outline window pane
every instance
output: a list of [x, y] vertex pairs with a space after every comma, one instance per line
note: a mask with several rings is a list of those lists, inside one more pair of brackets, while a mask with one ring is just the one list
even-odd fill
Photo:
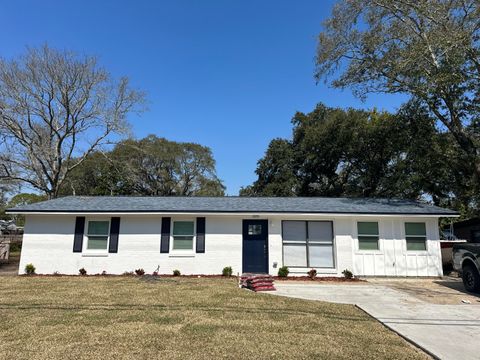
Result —
[[415, 235], [421, 236], [425, 236], [426, 232], [425, 223], [405, 223], [405, 228], [406, 236], [417, 236]]
[[309, 267], [329, 268], [333, 268], [333, 246], [329, 245], [309, 244]]
[[248, 224], [248, 235], [260, 235], [262, 232], [262, 225], [258, 224], [253, 224], [255, 225], [250, 224], [249, 226]]
[[191, 221], [176, 221], [174, 222], [173, 231], [173, 235], [188, 235], [192, 236], [194, 233], [194, 223]]
[[107, 221], [89, 221], [88, 224], [88, 234], [91, 235], [108, 235], [109, 233], [109, 222]]
[[308, 239], [315, 241], [320, 240], [322, 241], [333, 242], [333, 229], [332, 222], [328, 221], [308, 221]]
[[301, 241], [306, 242], [306, 221], [283, 221], [282, 230], [283, 231], [282, 235], [284, 241]]
[[359, 246], [359, 250], [378, 250], [379, 248], [378, 241], [378, 237], [374, 236], [358, 236]]
[[406, 238], [407, 250], [416, 251], [425, 251], [426, 249], [426, 238], [410, 238], [408, 237]]
[[306, 255], [306, 248], [305, 244], [283, 244], [284, 260], [284, 266], [296, 266], [305, 267], [307, 266]]
[[88, 236], [87, 249], [100, 250], [105, 250], [107, 249], [108, 237], [106, 236]]
[[192, 250], [193, 248], [193, 237], [191, 236], [175, 236], [173, 240], [173, 249], [186, 250]]
[[376, 222], [358, 222], [357, 224], [358, 234], [361, 235], [378, 235], [379, 233], [378, 227], [378, 223]]

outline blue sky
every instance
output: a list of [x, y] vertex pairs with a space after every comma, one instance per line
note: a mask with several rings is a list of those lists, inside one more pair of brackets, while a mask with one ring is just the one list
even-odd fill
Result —
[[244, 0], [98, 1], [4, 1], [1, 6], [0, 21], [3, 29], [0, 34], [1, 56], [9, 58], [19, 55], [28, 46], [37, 46], [46, 42], [52, 46], [98, 56], [101, 63], [115, 76], [127, 75], [135, 87], [146, 90], [150, 109], [140, 117], [131, 116], [134, 136], [138, 138], [153, 134], [172, 140], [195, 142], [211, 147], [217, 163], [218, 176], [224, 181], [229, 195], [237, 195], [239, 188], [255, 180], [256, 163], [263, 155], [271, 139], [291, 136], [291, 118], [296, 111], [310, 112], [319, 101], [331, 106], [356, 107], [395, 110], [401, 102], [399, 97], [380, 95], [370, 96], [364, 104], [347, 91], [334, 90], [323, 84], [316, 84], [313, 77], [316, 37], [321, 30], [321, 22], [329, 15], [333, 1]]

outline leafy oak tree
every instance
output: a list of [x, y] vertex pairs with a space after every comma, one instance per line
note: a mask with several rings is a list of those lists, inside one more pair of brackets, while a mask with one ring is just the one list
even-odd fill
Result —
[[474, 181], [469, 164], [465, 159], [465, 154], [448, 133], [437, 131], [435, 120], [418, 102], [409, 102], [403, 106], [397, 114], [363, 110], [330, 108], [320, 104], [310, 114], [296, 113], [293, 119], [292, 140], [273, 139], [265, 155], [258, 163], [256, 172], [259, 177], [253, 184], [242, 189], [240, 195], [245, 196], [314, 196], [393, 197], [428, 200], [437, 205], [447, 206], [460, 210], [464, 216], [473, 216], [480, 213], [479, 196], [475, 191]]
[[[8, 201], [7, 208], [13, 208], [19, 206], [30, 204], [46, 200], [48, 196], [32, 193], [19, 193], [15, 195]], [[25, 222], [25, 216], [16, 214], [17, 215], [9, 215], [8, 217], [12, 218], [18, 226], [24, 226]]]
[[177, 195], [181, 196], [204, 195], [221, 196], [224, 192], [224, 187], [216, 176], [215, 161], [209, 148], [193, 143], [178, 143], [151, 135], [141, 140], [127, 140], [118, 144], [112, 152], [112, 158], [118, 162], [119, 166], [123, 167], [127, 174], [121, 184], [122, 192], [143, 195]]
[[60, 191], [60, 196], [71, 195], [86, 195], [91, 196], [114, 195], [118, 195], [121, 180], [124, 175], [124, 167], [117, 166], [117, 162], [112, 159], [110, 152], [101, 151], [97, 150], [89, 154], [83, 162], [69, 173], [62, 185]]
[[328, 81], [336, 88], [351, 88], [361, 98], [371, 93], [406, 93], [424, 106], [442, 129], [451, 134], [450, 140], [455, 142], [463, 153], [476, 177], [476, 182], [480, 184], [480, 135], [479, 131], [480, 95], [480, 2], [476, 0], [432, 0], [424, 1], [402, 0], [339, 0], [334, 8], [330, 18], [324, 24], [324, 28], [319, 36], [316, 77]]
[[225, 188], [216, 174], [215, 163], [211, 150], [207, 147], [192, 143], [179, 143], [151, 135], [139, 140], [128, 139], [120, 142], [109, 152], [94, 152], [78, 167], [69, 174], [61, 191], [63, 195], [73, 194], [78, 195], [134, 195], [157, 196], [223, 196]]
[[20, 193], [15, 195], [10, 199], [8, 203], [8, 207], [11, 208], [18, 206], [21, 206], [38, 202], [46, 200], [46, 196], [32, 193]]
[[298, 189], [298, 180], [295, 173], [294, 166], [295, 165], [294, 150], [291, 142], [284, 139], [275, 139], [271, 141], [264, 157], [258, 161], [256, 172], [258, 179], [251, 185], [242, 188], [240, 191], [240, 196], [296, 196]]

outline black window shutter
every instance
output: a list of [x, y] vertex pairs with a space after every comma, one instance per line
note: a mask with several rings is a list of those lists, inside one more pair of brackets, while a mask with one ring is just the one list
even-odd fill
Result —
[[163, 253], [168, 253], [169, 251], [170, 230], [171, 217], [164, 217], [162, 218], [161, 227], [161, 237], [160, 252]]
[[205, 217], [197, 217], [196, 222], [196, 252], [199, 253], [205, 253]]
[[110, 236], [109, 249], [109, 253], [117, 253], [118, 251], [118, 242], [120, 223], [120, 217], [113, 217], [111, 218], [110, 229]]
[[76, 217], [75, 230], [73, 248], [73, 252], [82, 252], [85, 221], [85, 217]]

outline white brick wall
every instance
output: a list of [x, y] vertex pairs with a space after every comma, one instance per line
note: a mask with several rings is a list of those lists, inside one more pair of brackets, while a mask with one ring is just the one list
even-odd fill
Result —
[[[252, 219], [252, 216], [229, 215], [219, 216], [206, 215], [206, 228], [205, 253], [176, 253], [160, 254], [161, 215], [121, 215], [118, 251], [116, 254], [102, 253], [91, 254], [83, 253], [73, 253], [73, 242], [75, 223], [75, 215], [27, 215], [19, 273], [23, 273], [26, 264], [33, 263], [38, 274], [51, 274], [56, 271], [65, 274], [78, 274], [78, 270], [83, 267], [90, 274], [100, 273], [105, 270], [108, 274], [120, 274], [140, 268], [151, 274], [159, 266], [159, 274], [171, 274], [174, 269], [180, 270], [182, 274], [220, 274], [224, 266], [232, 266], [234, 274], [242, 271], [242, 219]], [[320, 275], [339, 276], [344, 269], [350, 269], [356, 274], [375, 275], [440, 275], [441, 271], [440, 249], [438, 239], [437, 219], [426, 219], [429, 244], [428, 254], [411, 256], [407, 254], [398, 258], [402, 253], [391, 245], [400, 248], [404, 242], [401, 228], [405, 219], [388, 217], [384, 218], [376, 217], [376, 221], [380, 221], [382, 242], [390, 245], [382, 248], [384, 253], [371, 256], [360, 254], [355, 250], [356, 242], [356, 217], [335, 217], [290, 215], [261, 217], [269, 220], [269, 272], [274, 275], [282, 265], [283, 252], [282, 247], [281, 220], [332, 220], [334, 224], [336, 269], [317, 269]], [[291, 269], [292, 275], [304, 275], [309, 268]], [[173, 219], [195, 219], [191, 216], [172, 216]], [[110, 219], [102, 216], [87, 216], [87, 219]], [[392, 256], [396, 256], [396, 266], [391, 265]]]

